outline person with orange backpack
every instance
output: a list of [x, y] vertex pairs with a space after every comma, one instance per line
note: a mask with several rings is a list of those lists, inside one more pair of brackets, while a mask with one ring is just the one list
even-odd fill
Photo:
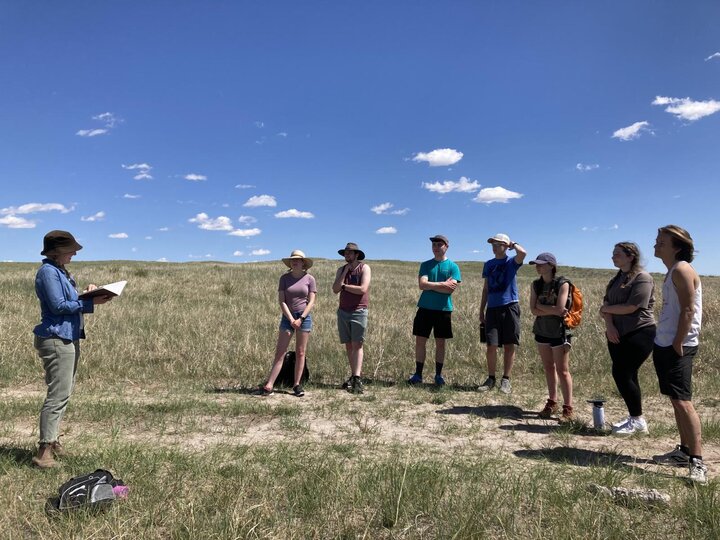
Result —
[[576, 288], [566, 278], [557, 276], [557, 262], [554, 254], [545, 252], [539, 255], [528, 264], [535, 265], [539, 278], [532, 283], [530, 301], [530, 312], [536, 316], [533, 327], [536, 344], [542, 361], [548, 388], [548, 398], [545, 406], [539, 414], [540, 418], [549, 419], [559, 412], [557, 390], [558, 382], [563, 398], [563, 404], [559, 422], [568, 422], [573, 420], [573, 382], [569, 367], [572, 335], [566, 320], [572, 309], [573, 292]]

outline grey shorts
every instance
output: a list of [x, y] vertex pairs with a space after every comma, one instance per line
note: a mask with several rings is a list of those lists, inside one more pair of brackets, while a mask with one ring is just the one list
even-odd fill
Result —
[[364, 338], [367, 326], [368, 314], [368, 309], [365, 308], [349, 312], [339, 309], [337, 311], [337, 320], [340, 343], [345, 344], [351, 342], [364, 342]]
[[502, 346], [508, 344], [519, 345], [520, 335], [520, 308], [519, 303], [515, 302], [507, 305], [487, 309], [486, 316], [486, 327], [487, 345], [492, 346]]

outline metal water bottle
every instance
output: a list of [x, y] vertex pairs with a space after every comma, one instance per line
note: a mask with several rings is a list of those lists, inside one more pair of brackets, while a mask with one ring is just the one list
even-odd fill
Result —
[[605, 425], [604, 406], [605, 398], [598, 398], [596, 399], [587, 400], [587, 402], [593, 405], [592, 413], [593, 415], [593, 425], [594, 429], [599, 430], [603, 430]]

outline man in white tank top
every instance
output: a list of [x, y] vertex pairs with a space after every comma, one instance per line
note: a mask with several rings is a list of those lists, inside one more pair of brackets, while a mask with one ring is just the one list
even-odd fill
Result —
[[672, 452], [652, 457], [657, 463], [689, 467], [689, 477], [692, 482], [707, 483], [707, 469], [702, 460], [701, 422], [692, 402], [692, 363], [698, 349], [702, 312], [702, 290], [699, 276], [691, 265], [694, 255], [694, 243], [688, 232], [674, 224], [659, 229], [655, 245], [655, 256], [661, 259], [668, 270], [663, 285], [663, 303], [658, 323], [653, 354], [653, 358], [661, 392], [670, 397], [680, 436], [680, 443]]

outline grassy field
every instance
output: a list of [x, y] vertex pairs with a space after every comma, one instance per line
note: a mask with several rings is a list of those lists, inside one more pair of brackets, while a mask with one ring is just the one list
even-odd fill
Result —
[[[519, 278], [523, 311], [523, 339], [513, 376], [514, 394], [479, 394], [474, 390], [487, 374], [477, 326], [482, 264], [460, 263], [464, 283], [455, 295], [454, 333], [446, 359], [447, 388], [409, 387], [402, 383], [414, 369], [414, 341], [411, 326], [418, 294], [415, 263], [374, 261], [369, 331], [365, 351], [366, 394], [356, 397], [338, 389], [348, 372], [346, 358], [337, 338], [335, 318], [337, 299], [330, 289], [338, 261], [318, 261], [312, 269], [319, 288], [308, 352], [311, 381], [302, 400], [281, 391], [266, 399], [249, 395], [267, 374], [279, 326], [276, 286], [284, 267], [278, 262], [241, 265], [204, 263], [184, 264], [121, 262], [72, 263], [71, 268], [81, 286], [128, 279], [124, 295], [86, 317], [88, 338], [83, 344], [78, 383], [63, 424], [63, 442], [69, 454], [60, 470], [40, 471], [29, 466], [37, 438], [37, 415], [44, 396], [43, 373], [31, 341], [39, 310], [33, 287], [36, 264], [0, 263], [0, 538], [557, 538], [720, 538], [719, 482], [693, 487], [684, 481], [685, 472], [651, 464], [648, 457], [668, 450], [678, 441], [669, 403], [659, 395], [651, 361], [640, 370], [650, 436], [623, 440], [594, 433], [580, 422], [567, 427], [535, 417], [547, 397], [542, 369], [530, 332], [532, 320], [526, 305], [534, 268], [522, 267]], [[585, 399], [606, 395], [608, 420], [618, 420], [626, 412], [612, 382], [602, 323], [596, 312], [611, 271], [568, 268], [561, 271], [583, 289], [587, 304], [584, 321], [573, 341], [572, 362], [577, 410], [588, 425], [592, 415]], [[720, 277], [705, 277], [702, 345], [694, 368], [696, 401], [702, 416], [706, 457], [713, 479], [720, 473]], [[100, 467], [109, 469], [130, 486], [130, 497], [101, 514], [45, 515], [45, 502], [68, 477]], [[610, 487], [655, 488], [672, 496], [669, 508], [620, 504], [587, 490], [590, 483]], [[432, 372], [432, 349], [426, 371]]]

